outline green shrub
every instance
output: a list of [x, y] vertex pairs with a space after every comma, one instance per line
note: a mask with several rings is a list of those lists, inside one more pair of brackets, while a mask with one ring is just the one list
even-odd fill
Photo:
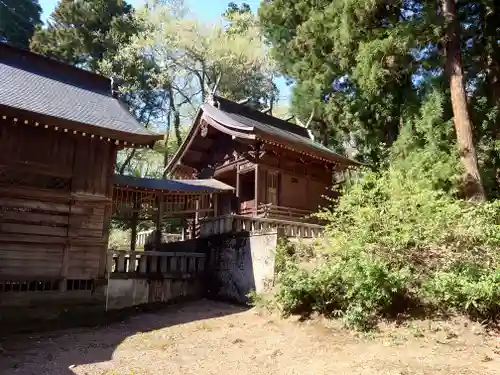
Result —
[[429, 307], [443, 311], [464, 313], [479, 319], [496, 319], [500, 311], [500, 259], [498, 253], [500, 246], [500, 201], [472, 202], [462, 199], [462, 172], [453, 139], [453, 125], [443, 120], [444, 99], [438, 92], [431, 92], [422, 108], [421, 116], [409, 120], [402, 128], [398, 139], [389, 151], [386, 166], [377, 171], [361, 170], [343, 186], [339, 199], [316, 216], [327, 222], [325, 233], [326, 254], [318, 254], [320, 250], [316, 249], [316, 264], [321, 258], [321, 263], [308, 272], [297, 263], [296, 253], [280, 260], [279, 290], [276, 298], [285, 313], [308, 313], [315, 311], [328, 315], [338, 313], [349, 327], [368, 328], [377, 318], [412, 306]]
[[295, 264], [291, 262], [286, 262], [281, 270], [279, 277], [279, 290], [276, 298], [277, 302], [285, 315], [294, 314], [306, 314], [311, 312], [314, 307], [314, 289], [313, 280], [309, 273], [305, 270], [300, 268]]
[[288, 263], [279, 278], [280, 286], [277, 296], [277, 301], [285, 314], [299, 313], [308, 314], [314, 311], [327, 315], [342, 315], [347, 326], [362, 328], [367, 328], [372, 324], [376, 316], [390, 311], [401, 304], [401, 299], [406, 298], [408, 294], [406, 286], [411, 275], [408, 268], [395, 270], [381, 260], [367, 258], [363, 254], [347, 258], [341, 258], [320, 265], [309, 272], [292, 263]]
[[362, 251], [379, 257], [389, 263], [401, 266], [410, 265], [415, 268], [427, 272], [457, 263], [479, 263], [490, 266], [498, 264], [497, 248], [500, 244], [500, 232], [499, 227], [500, 201], [475, 203], [456, 199], [442, 190], [436, 189], [427, 181], [408, 178], [403, 171], [391, 168], [381, 173], [367, 172], [343, 191], [343, 194], [333, 209], [325, 210], [317, 215], [327, 221], [326, 233], [332, 254], [345, 254]]
[[[398, 154], [387, 169], [376, 172], [364, 171], [346, 184], [339, 199], [330, 207], [317, 215], [327, 222], [325, 232], [327, 248], [320, 264], [308, 272], [297, 263], [296, 252], [283, 251], [279, 263], [280, 272], [277, 300], [285, 314], [318, 312], [328, 315], [341, 315], [347, 326], [365, 329], [369, 327], [380, 317], [393, 312], [399, 312], [410, 305], [463, 313], [481, 319], [495, 319], [500, 311], [500, 265], [498, 253], [500, 246], [500, 201], [472, 202], [458, 198], [460, 190], [456, 156], [437, 144], [431, 144], [424, 147], [409, 147], [396, 149]], [[429, 131], [433, 129], [429, 121]]]
[[284, 271], [288, 262], [293, 262], [297, 260], [295, 256], [296, 252], [295, 246], [285, 237], [279, 237], [275, 252], [275, 270], [277, 274], [279, 274]]
[[487, 319], [496, 319], [500, 311], [500, 269], [486, 269], [468, 265], [445, 271], [438, 271], [425, 280], [420, 291], [422, 300], [429, 305], [435, 308], [445, 312], [452, 309], [457, 312], [466, 314], [474, 318], [482, 320]]

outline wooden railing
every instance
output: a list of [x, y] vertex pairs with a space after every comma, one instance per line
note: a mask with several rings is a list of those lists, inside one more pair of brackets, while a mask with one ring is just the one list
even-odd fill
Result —
[[305, 238], [313, 238], [317, 237], [322, 233], [323, 227], [319, 225], [307, 223], [267, 218], [236, 215], [226, 215], [217, 217], [201, 219], [200, 221], [201, 229], [200, 236], [204, 237], [217, 234], [246, 231], [251, 232], [271, 231], [281, 229], [284, 231], [284, 235], [292, 237]]
[[[143, 248], [146, 243], [148, 236], [152, 235], [155, 231], [155, 229], [150, 229], [150, 230], [138, 232], [137, 234], [136, 241], [136, 247], [141, 247]], [[174, 242], [181, 241], [182, 239], [182, 235], [180, 234], [166, 233], [162, 233], [162, 238], [164, 242]]]
[[313, 212], [309, 210], [283, 206], [279, 206], [271, 204], [258, 204], [257, 211], [253, 205], [247, 201], [245, 205], [241, 204], [239, 214], [245, 216], [257, 216], [267, 218], [271, 218], [287, 220], [292, 220], [307, 221], [309, 222], [317, 220], [310, 217]]
[[187, 278], [200, 276], [204, 270], [205, 254], [200, 253], [162, 252], [156, 252], [108, 250], [107, 270], [111, 278], [129, 277], [137, 277], [160, 276], [166, 278]]
[[295, 208], [289, 207], [280, 206], [269, 204], [259, 204], [257, 212], [257, 216], [268, 218], [276, 218], [288, 220], [298, 219], [303, 220], [307, 220], [309, 216], [313, 213], [312, 211]]

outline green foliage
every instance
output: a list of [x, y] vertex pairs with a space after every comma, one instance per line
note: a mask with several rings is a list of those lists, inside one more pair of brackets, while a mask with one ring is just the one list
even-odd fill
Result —
[[399, 139], [388, 151], [389, 164], [379, 171], [361, 171], [344, 186], [341, 197], [329, 208], [319, 213], [319, 217], [327, 221], [325, 231], [328, 247], [323, 261], [311, 270], [298, 263], [294, 256], [287, 256], [284, 263], [280, 260], [279, 289], [277, 299], [284, 313], [308, 313], [315, 311], [328, 315], [341, 315], [347, 326], [363, 329], [369, 328], [380, 317], [416, 306], [447, 312], [454, 311], [479, 319], [498, 318], [500, 302], [500, 258], [498, 254], [500, 243], [500, 201], [475, 203], [459, 199], [461, 171], [457, 155], [449, 152], [451, 145], [447, 136], [448, 128], [444, 120], [442, 95], [432, 91], [422, 107], [421, 113], [405, 123]]
[[280, 287], [277, 297], [277, 301], [285, 314], [294, 313], [306, 314], [315, 311], [328, 315], [341, 315], [348, 327], [369, 328], [377, 315], [391, 311], [407, 293], [406, 288], [410, 275], [409, 268], [395, 270], [383, 261], [367, 257], [363, 254], [359, 254], [343, 257], [337, 257], [315, 268], [310, 273], [291, 262], [287, 264], [279, 279]]
[[34, 35], [30, 46], [33, 51], [60, 59], [68, 63], [96, 71], [99, 63], [106, 56], [111, 56], [117, 52], [118, 45], [115, 40], [119, 38], [122, 42], [128, 40], [137, 30], [131, 17], [132, 7], [123, 0], [88, 0], [84, 1], [62, 0], [51, 15], [46, 28], [38, 28]]
[[[445, 73], [444, 36], [445, 21], [441, 9], [443, 1], [321, 0], [270, 0], [262, 3], [259, 12], [260, 21], [281, 72], [295, 83], [292, 98], [292, 112], [306, 119], [314, 108], [314, 115], [311, 127], [318, 139], [338, 151], [353, 155], [350, 149], [355, 148], [357, 158], [376, 168], [383, 167], [387, 161], [385, 152], [400, 136], [406, 122], [426, 105], [428, 91], [433, 90], [442, 95], [443, 119], [441, 123], [449, 131], [441, 133], [451, 142], [455, 137], [448, 78]], [[481, 172], [488, 197], [498, 197], [500, 193], [498, 178], [500, 174], [500, 148], [497, 140], [500, 127], [500, 50], [497, 43], [500, 38], [500, 6], [492, 0], [481, 1], [455, 2], [459, 21], [457, 35], [461, 40], [461, 53], [469, 106], [462, 112], [470, 111]]]
[[461, 267], [443, 271], [439, 271], [431, 275], [422, 285], [421, 296], [423, 301], [437, 309], [441, 310], [454, 309], [459, 312], [468, 314], [473, 317], [481, 319], [498, 317], [500, 310], [500, 269], [487, 269], [473, 265], [464, 265]]
[[34, 33], [36, 26], [42, 23], [40, 18], [42, 9], [41, 8], [38, 0], [2, 0], [0, 3], [0, 42], [7, 42], [12, 45], [22, 48], [28, 48], [30, 40]]
[[130, 249], [130, 244], [131, 234], [130, 230], [125, 230], [117, 228], [111, 228], [108, 241], [108, 249]]
[[312, 128], [323, 141], [339, 149], [345, 148], [344, 137], [349, 133], [357, 138], [358, 156], [367, 161], [378, 163], [381, 158], [376, 146], [381, 142], [391, 145], [397, 138], [401, 121], [408, 115], [414, 113], [419, 98], [412, 84], [412, 78], [423, 64], [417, 56], [420, 49], [434, 39], [425, 28], [427, 21], [418, 10], [419, 6], [416, 2], [394, 2], [390, 4], [384, 1], [359, 0], [325, 1], [308, 1], [274, 0], [263, 3], [258, 13], [264, 30], [273, 47], [272, 51], [283, 73], [296, 80], [292, 101], [294, 112], [306, 118], [313, 108], [315, 113]]
[[283, 272], [286, 268], [288, 262], [293, 261], [297, 261], [295, 256], [296, 252], [295, 246], [285, 237], [279, 237], [275, 252], [275, 272], [279, 274]]
[[324, 212], [319, 215], [329, 221], [326, 231], [329, 246], [326, 261], [309, 271], [297, 264], [292, 256], [278, 263], [280, 270], [277, 300], [285, 313], [308, 313], [315, 311], [328, 315], [337, 314], [342, 316], [347, 326], [364, 329], [370, 327], [378, 318], [389, 312], [400, 312], [412, 301], [412, 305], [421, 305], [440, 309], [444, 311], [454, 310], [481, 319], [497, 317], [499, 311], [500, 275], [497, 250], [500, 244], [500, 202], [474, 204], [454, 198], [425, 178], [429, 171], [424, 171], [419, 180], [416, 173], [392, 168], [383, 172], [367, 172], [349, 185], [333, 210]]

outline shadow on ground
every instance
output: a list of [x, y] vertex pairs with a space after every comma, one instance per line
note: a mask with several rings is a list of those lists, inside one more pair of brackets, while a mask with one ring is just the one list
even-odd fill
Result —
[[105, 325], [91, 328], [78, 328], [38, 334], [24, 334], [12, 335], [0, 338], [0, 374], [5, 375], [15, 374], [20, 375], [74, 375], [72, 368], [79, 365], [109, 361], [118, 345], [129, 337], [142, 332], [150, 332], [163, 328], [195, 321], [200, 321], [242, 312], [248, 309], [241, 306], [207, 300], [193, 302], [185, 302], [152, 311], [132, 314], [120, 321]]

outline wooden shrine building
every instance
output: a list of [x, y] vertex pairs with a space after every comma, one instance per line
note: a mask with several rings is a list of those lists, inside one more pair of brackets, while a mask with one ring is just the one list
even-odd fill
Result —
[[116, 153], [120, 148], [150, 146], [162, 137], [142, 127], [115, 96], [110, 79], [25, 51], [0, 43], [0, 307], [59, 301], [70, 299], [93, 299], [98, 281], [105, 278], [105, 265]]
[[220, 97], [214, 96], [212, 101], [202, 105], [186, 139], [167, 168], [171, 176], [178, 178], [215, 178], [227, 184], [235, 187], [235, 195], [231, 201], [221, 202], [219, 214], [236, 214], [290, 220], [302, 220], [324, 204], [324, 196], [330, 194], [335, 175], [336, 176], [359, 163], [337, 154], [315, 141], [307, 128], [279, 119], [246, 106]]
[[234, 192], [234, 188], [214, 179], [178, 180], [143, 178], [128, 176], [116, 175], [114, 179], [112, 206], [112, 220], [127, 224], [131, 231], [130, 250], [135, 252], [139, 222], [148, 222], [155, 227], [155, 235], [153, 249], [159, 249], [162, 241], [160, 237], [163, 232], [163, 225], [170, 219], [183, 219], [188, 221], [192, 238], [197, 236], [199, 230], [198, 219], [217, 216], [219, 208], [218, 203], [220, 199]]

